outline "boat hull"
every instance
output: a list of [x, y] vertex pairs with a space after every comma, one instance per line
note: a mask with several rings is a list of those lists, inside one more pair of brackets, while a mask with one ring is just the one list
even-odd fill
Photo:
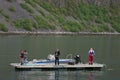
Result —
[[[44, 59], [46, 60], [42, 59], [44, 60], [36, 60], [30, 61], [34, 64], [41, 64], [39, 65], [46, 64], [54, 64], [55, 62], [55, 60], [48, 60]], [[61, 59], [60, 58], [59, 63], [64, 64], [71, 62], [75, 62], [74, 61], [73, 59]]]

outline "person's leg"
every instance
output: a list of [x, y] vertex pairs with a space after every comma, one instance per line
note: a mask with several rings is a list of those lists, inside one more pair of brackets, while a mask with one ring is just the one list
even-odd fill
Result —
[[91, 56], [91, 64], [93, 64], [93, 56]]
[[21, 60], [21, 64], [22, 66], [24, 62], [22, 61], [24, 61], [22, 57]]
[[88, 61], [90, 65], [91, 63], [91, 57], [89, 55], [89, 61]]
[[59, 57], [58, 60], [57, 59], [58, 62], [58, 66], [59, 64]]
[[92, 56], [90, 54], [89, 59], [89, 63], [91, 66], [92, 62]]

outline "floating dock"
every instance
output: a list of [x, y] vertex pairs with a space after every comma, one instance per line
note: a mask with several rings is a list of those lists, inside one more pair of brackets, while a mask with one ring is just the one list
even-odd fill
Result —
[[106, 65], [102, 64], [94, 63], [91, 65], [90, 66], [87, 62], [86, 64], [80, 63], [72, 65], [73, 64], [62, 64], [58, 65], [52, 64], [47, 64], [43, 65], [45, 64], [41, 65], [36, 65], [38, 64], [34, 65], [36, 64], [32, 65], [32, 64], [27, 65], [29, 64], [20, 65], [20, 63], [11, 63], [10, 65], [14, 67], [16, 71], [17, 70], [32, 70], [36, 69], [47, 70], [56, 70], [60, 69], [71, 70], [100, 70]]

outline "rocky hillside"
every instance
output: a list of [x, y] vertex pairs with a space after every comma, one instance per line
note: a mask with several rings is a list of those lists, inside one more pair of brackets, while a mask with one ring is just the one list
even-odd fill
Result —
[[120, 32], [120, 0], [0, 0], [0, 31], [8, 32], [11, 31], [59, 31], [78, 32]]

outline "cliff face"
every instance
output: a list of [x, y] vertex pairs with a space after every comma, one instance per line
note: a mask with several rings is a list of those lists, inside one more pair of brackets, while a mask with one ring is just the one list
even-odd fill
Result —
[[120, 4], [120, 0], [0, 0], [0, 31], [63, 31], [82, 32], [120, 32], [120, 8], [119, 10]]

